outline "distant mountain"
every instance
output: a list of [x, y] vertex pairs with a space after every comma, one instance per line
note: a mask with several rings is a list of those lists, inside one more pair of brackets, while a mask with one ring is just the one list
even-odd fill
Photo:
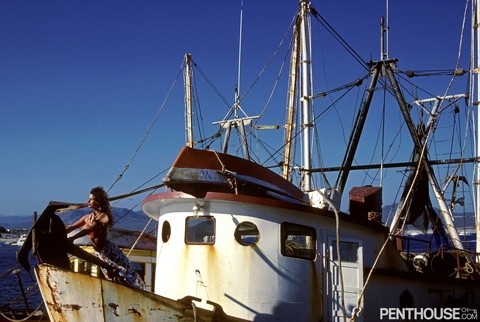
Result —
[[24, 229], [32, 227], [33, 217], [29, 216], [4, 216], [0, 215], [0, 226], [1, 226], [7, 229]]
[[[454, 213], [454, 223], [457, 228], [475, 228], [475, 220], [474, 213], [470, 212], [467, 212], [461, 215]], [[393, 216], [398, 205], [394, 203], [393, 205], [389, 205], [382, 208], [383, 222], [389, 219], [386, 225], [390, 224], [393, 218]], [[434, 210], [439, 214], [441, 212], [437, 209]]]
[[[150, 218], [144, 214], [143, 211], [134, 211], [124, 208], [112, 208], [112, 213], [115, 219], [115, 227], [140, 231], [144, 229]], [[30, 229], [34, 218], [30, 216], [0, 216], [0, 226], [10, 229]], [[59, 216], [65, 224], [71, 224], [90, 211], [89, 207], [84, 209], [74, 210], [59, 214]], [[152, 221], [145, 232], [152, 232], [156, 227], [156, 221]]]
[[[141, 211], [133, 211], [129, 209], [123, 208], [112, 208], [112, 213], [115, 220], [114, 226], [120, 228], [132, 230], [143, 230], [148, 222], [150, 218]], [[92, 211], [88, 208], [85, 209], [81, 209], [60, 214], [60, 218], [67, 224], [71, 224], [77, 220], [82, 216]], [[147, 231], [156, 228], [156, 221], [152, 221], [149, 225]]]
[[[133, 230], [143, 230], [150, 218], [141, 211], [134, 211], [124, 208], [111, 208], [115, 219], [115, 227]], [[32, 224], [32, 216], [4, 216], [0, 215], [0, 225], [8, 229], [17, 229], [24, 228], [29, 229]], [[67, 224], [73, 223], [83, 215], [89, 212], [90, 208], [85, 208], [60, 214], [60, 218]], [[464, 227], [472, 228], [475, 227], [475, 219], [473, 213], [466, 213], [465, 216], [454, 216], [454, 220], [457, 228]], [[385, 224], [389, 225], [397, 205], [389, 205], [384, 207], [382, 208], [384, 224], [388, 216], [390, 221]], [[156, 226], [156, 221], [152, 221], [146, 231], [152, 231]], [[438, 209], [435, 210], [439, 213]]]

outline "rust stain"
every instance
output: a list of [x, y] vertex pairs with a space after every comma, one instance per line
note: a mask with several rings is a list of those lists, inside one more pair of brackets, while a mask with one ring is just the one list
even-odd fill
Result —
[[79, 310], [83, 307], [77, 304], [65, 304], [64, 303], [63, 308], [68, 309], [75, 310]]
[[113, 313], [114, 315], [118, 317], [120, 315], [117, 312], [117, 308], [120, 306], [114, 303], [109, 303], [108, 305], [111, 309], [112, 307]]
[[142, 317], [142, 315], [139, 311], [132, 307], [133, 308], [128, 309], [129, 312], [135, 314], [136, 314], [140, 317]]

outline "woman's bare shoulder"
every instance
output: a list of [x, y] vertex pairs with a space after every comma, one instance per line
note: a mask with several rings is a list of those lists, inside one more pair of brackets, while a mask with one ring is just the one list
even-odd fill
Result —
[[105, 224], [109, 222], [109, 217], [106, 213], [102, 212], [98, 215], [97, 220], [98, 221], [102, 223]]

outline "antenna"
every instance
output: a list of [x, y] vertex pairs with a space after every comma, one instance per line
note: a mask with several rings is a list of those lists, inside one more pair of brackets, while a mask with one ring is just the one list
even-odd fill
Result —
[[389, 0], [386, 0], [386, 16], [381, 18], [380, 22], [381, 26], [381, 55], [380, 60], [388, 60], [389, 58]]
[[235, 94], [235, 105], [238, 106], [239, 104], [240, 91], [241, 71], [241, 65], [242, 45], [242, 40], [243, 20], [243, 0], [241, 0], [240, 17], [239, 39], [238, 60], [238, 69], [237, 74], [238, 72], [237, 80], [237, 84]]

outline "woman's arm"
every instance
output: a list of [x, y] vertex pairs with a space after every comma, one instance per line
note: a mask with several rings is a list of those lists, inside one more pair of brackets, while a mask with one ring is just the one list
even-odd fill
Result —
[[84, 236], [88, 234], [91, 231], [88, 229], [83, 229], [76, 234], [67, 239], [72, 241], [76, 239]]
[[67, 226], [66, 227], [67, 234], [74, 230], [75, 229], [80, 227], [84, 225], [86, 221], [86, 220], [90, 215], [88, 214], [83, 216], [82, 216], [79, 220], [72, 224]]
[[96, 216], [92, 213], [84, 216], [78, 221], [70, 226], [67, 227], [67, 233], [81, 226], [82, 230], [73, 236], [68, 239], [73, 240], [82, 237], [88, 234], [96, 227], [100, 224], [104, 224], [108, 223], [109, 218], [105, 213], [101, 213]]

